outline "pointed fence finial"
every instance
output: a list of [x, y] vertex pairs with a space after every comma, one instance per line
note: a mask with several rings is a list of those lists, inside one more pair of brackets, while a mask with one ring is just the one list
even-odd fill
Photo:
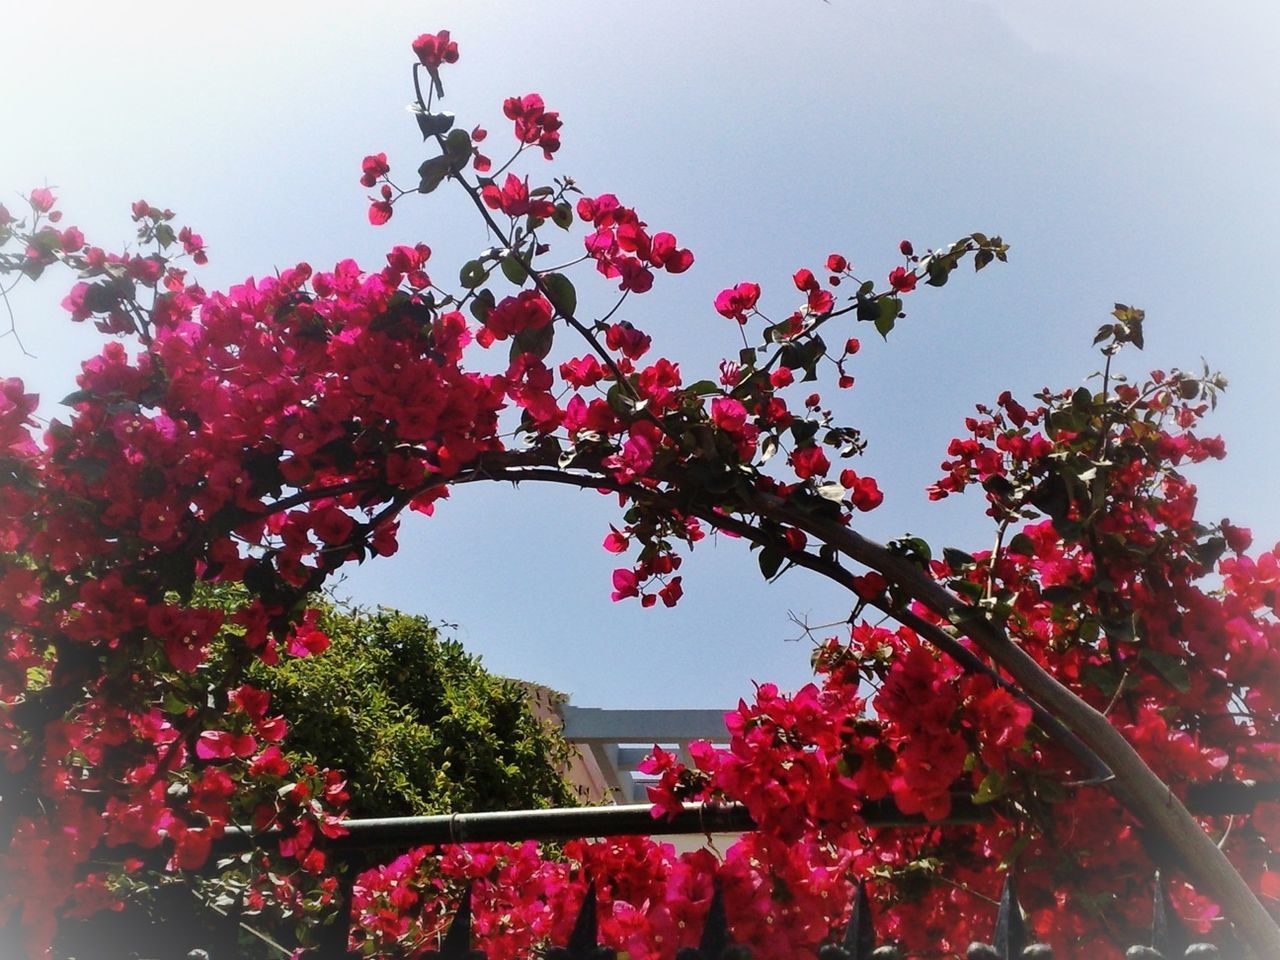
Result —
[[700, 952], [709, 960], [718, 960], [729, 945], [728, 927], [721, 886], [718, 879], [714, 880], [713, 895], [708, 911], [699, 945]]
[[591, 881], [588, 885], [567, 946], [570, 960], [588, 960], [599, 946], [598, 941], [597, 899], [594, 881]]
[[868, 960], [875, 948], [874, 931], [869, 902], [864, 882], [859, 880], [855, 888], [851, 914], [841, 944], [851, 960]]
[[1167, 957], [1182, 957], [1190, 941], [1190, 937], [1167, 898], [1159, 870], [1155, 874], [1155, 881], [1151, 945]]
[[474, 955], [470, 948], [472, 906], [472, 884], [468, 883], [464, 891], [461, 901], [445, 937], [438, 955], [441, 960], [468, 960]]
[[1027, 935], [1020, 905], [1016, 897], [1014, 876], [1011, 870], [1006, 877], [1001, 895], [993, 942], [997, 956], [1002, 960], [1019, 960], [1027, 941]]

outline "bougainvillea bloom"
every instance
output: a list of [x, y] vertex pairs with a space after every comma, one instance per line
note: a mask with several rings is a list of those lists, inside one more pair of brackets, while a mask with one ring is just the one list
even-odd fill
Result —
[[437, 69], [442, 65], [456, 63], [458, 59], [458, 47], [456, 42], [451, 40], [450, 31], [442, 30], [435, 34], [423, 34], [413, 41], [411, 46], [420, 63], [429, 69]]
[[715, 299], [715, 308], [718, 313], [729, 319], [735, 319], [741, 324], [745, 324], [747, 320], [747, 314], [754, 309], [761, 293], [760, 286], [754, 283], [746, 282], [720, 292]]

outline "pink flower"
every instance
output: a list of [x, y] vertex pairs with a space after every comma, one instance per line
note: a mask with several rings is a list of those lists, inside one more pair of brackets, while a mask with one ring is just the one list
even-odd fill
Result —
[[611, 595], [612, 600], [616, 602], [625, 598], [638, 596], [638, 580], [634, 571], [626, 568], [620, 568], [613, 571], [612, 580], [614, 589]]
[[603, 465], [612, 471], [616, 480], [621, 483], [629, 483], [646, 472], [652, 464], [654, 453], [653, 443], [641, 433], [629, 437], [623, 446], [622, 450], [604, 459]]
[[560, 146], [559, 131], [562, 125], [558, 112], [545, 110], [545, 103], [540, 95], [534, 93], [523, 96], [507, 98], [504, 102], [503, 109], [505, 115], [514, 122], [514, 131], [517, 139], [523, 144], [536, 144], [543, 150], [545, 158], [549, 161]]
[[818, 283], [812, 271], [806, 268], [802, 268], [793, 275], [793, 281], [798, 290], [802, 292], [812, 292], [818, 290]]
[[458, 59], [458, 46], [450, 37], [450, 31], [444, 29], [436, 34], [422, 34], [412, 42], [412, 48], [422, 65], [433, 71], [445, 63], [456, 63]]
[[234, 734], [228, 731], [218, 730], [205, 730], [199, 736], [196, 746], [196, 754], [201, 759], [229, 759], [233, 757], [247, 757], [253, 754], [257, 748], [256, 742], [252, 736], [247, 734]]
[[372, 188], [379, 179], [389, 173], [389, 167], [385, 153], [380, 153], [373, 155], [367, 155], [362, 162], [362, 175], [359, 182], [367, 188]]
[[29, 202], [35, 212], [40, 213], [46, 213], [51, 209], [56, 201], [54, 194], [47, 188], [37, 188], [32, 190], [29, 196]]
[[668, 232], [659, 232], [652, 237], [650, 252], [650, 261], [656, 266], [661, 267], [670, 273], [675, 274], [685, 272], [692, 264], [694, 260], [692, 252], [686, 248], [678, 248], [676, 238]]
[[746, 423], [747, 413], [746, 407], [736, 399], [724, 397], [717, 397], [712, 401], [711, 418], [716, 427], [732, 435], [741, 434]]
[[302, 622], [295, 627], [286, 646], [286, 650], [291, 656], [302, 657], [322, 653], [330, 644], [330, 638], [318, 627], [318, 614], [316, 610], [307, 610]]
[[889, 276], [889, 281], [893, 290], [897, 292], [909, 292], [915, 289], [917, 281], [916, 275], [912, 272], [907, 271], [905, 267], [898, 267], [893, 270]]
[[380, 226], [388, 222], [393, 213], [393, 207], [392, 203], [384, 200], [377, 200], [372, 202], [368, 212], [368, 218], [370, 223], [375, 226]]
[[802, 480], [825, 475], [830, 468], [830, 462], [821, 448], [817, 446], [810, 446], [793, 451], [790, 457], [790, 461], [797, 476]]
[[620, 351], [627, 359], [638, 360], [649, 350], [652, 339], [627, 321], [621, 321], [610, 326], [606, 332], [606, 344], [610, 350]]
[[69, 227], [61, 233], [61, 243], [63, 251], [67, 253], [73, 253], [77, 252], [83, 248], [85, 240], [83, 233], [77, 227]]
[[873, 477], [859, 477], [851, 468], [841, 471], [840, 478], [841, 485], [850, 491], [851, 500], [856, 508], [862, 511], [869, 511], [882, 504], [884, 497]]
[[745, 324], [747, 320], [747, 313], [754, 309], [761, 293], [759, 285], [754, 283], [745, 282], [719, 292], [715, 300], [715, 308], [718, 313], [728, 319], [735, 319], [741, 324]]

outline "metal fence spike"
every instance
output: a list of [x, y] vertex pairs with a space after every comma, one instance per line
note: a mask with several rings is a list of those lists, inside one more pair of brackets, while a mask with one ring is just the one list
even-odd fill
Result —
[[439, 956], [442, 960], [465, 960], [470, 957], [472, 889], [470, 882], [465, 889], [462, 898], [442, 944]]
[[1007, 875], [1002, 890], [993, 941], [996, 953], [1001, 960], [1018, 960], [1027, 942], [1027, 933], [1020, 906], [1016, 896], [1014, 876], [1011, 870]]
[[595, 884], [592, 880], [588, 885], [567, 946], [571, 960], [588, 960], [598, 946], [597, 901]]
[[1167, 898], [1160, 873], [1156, 870], [1153, 910], [1151, 945], [1167, 957], [1182, 957], [1190, 941], [1189, 936]]
[[872, 952], [875, 948], [874, 932], [869, 901], [863, 881], [859, 880], [855, 888], [851, 914], [841, 944], [851, 960], [869, 960]]
[[1185, 960], [1207, 960], [1220, 957], [1221, 953], [1216, 945], [1209, 943], [1195, 943], [1188, 946], [1185, 951], [1184, 956]]
[[727, 920], [720, 883], [717, 879], [714, 883], [712, 900], [709, 906], [699, 946], [700, 952], [709, 960], [718, 960], [730, 944]]

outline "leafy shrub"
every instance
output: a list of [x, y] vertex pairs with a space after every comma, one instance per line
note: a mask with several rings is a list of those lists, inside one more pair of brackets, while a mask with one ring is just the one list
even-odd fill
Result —
[[552, 726], [535, 715], [530, 698], [535, 694], [522, 683], [492, 675], [455, 639], [444, 635], [425, 618], [389, 610], [355, 611], [326, 604], [321, 625], [333, 643], [322, 655], [287, 661], [274, 668], [255, 667], [252, 681], [272, 693], [272, 711], [289, 719], [288, 751], [348, 774], [351, 817], [424, 815], [437, 813], [535, 808], [573, 804], [574, 792], [561, 773], [572, 749]]

